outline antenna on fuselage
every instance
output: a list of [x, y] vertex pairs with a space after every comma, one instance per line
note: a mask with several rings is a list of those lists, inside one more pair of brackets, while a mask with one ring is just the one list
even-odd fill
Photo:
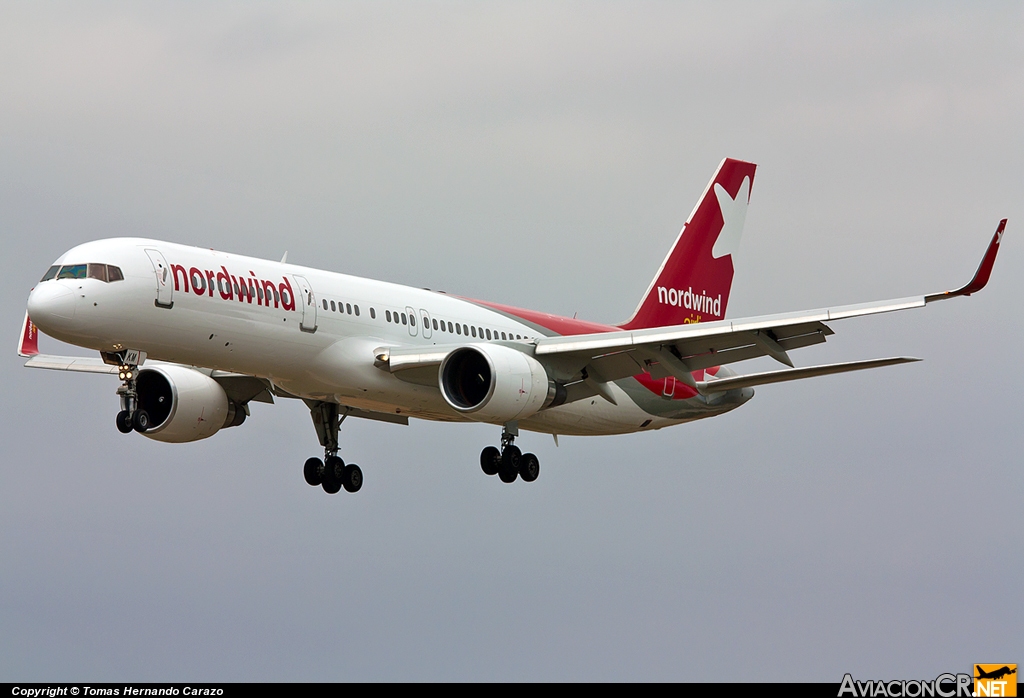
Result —
[[285, 252], [281, 259], [281, 263], [286, 263], [288, 253], [286, 250]]

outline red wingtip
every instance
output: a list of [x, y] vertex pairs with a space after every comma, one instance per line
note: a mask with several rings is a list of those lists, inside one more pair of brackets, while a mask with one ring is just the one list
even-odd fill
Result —
[[972, 280], [962, 287], [955, 290], [938, 293], [925, 296], [925, 301], [929, 302], [961, 296], [968, 296], [982, 289], [987, 285], [999, 248], [1007, 220], [1002, 218], [999, 224], [982, 260]]
[[969, 295], [982, 289], [988, 282], [999, 248], [1007, 220], [1002, 218], [997, 228], [980, 265], [974, 277], [969, 283], [959, 290], [952, 292], [955, 295]]
[[23, 357], [31, 357], [39, 354], [38, 345], [38, 329], [31, 320], [27, 312], [26, 312], [19, 344], [18, 354]]

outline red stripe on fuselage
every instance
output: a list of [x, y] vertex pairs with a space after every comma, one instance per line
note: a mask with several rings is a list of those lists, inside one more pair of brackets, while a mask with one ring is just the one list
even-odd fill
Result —
[[[562, 336], [618, 331], [618, 327], [550, 314], [491, 302], [465, 298], [464, 300], [492, 309], [544, 328]], [[632, 376], [636, 381], [656, 395], [666, 395], [666, 387], [674, 387], [671, 393], [671, 399], [686, 400], [698, 395], [696, 390], [672, 378], [655, 379], [645, 372]], [[704, 380], [704, 370], [693, 372], [695, 380]], [[717, 374], [718, 366], [705, 371], [712, 375]]]
[[493, 309], [547, 329], [558, 335], [565, 336], [614, 331], [618, 331], [617, 327], [572, 318], [568, 318], [547, 313], [508, 306], [496, 303], [466, 298], [464, 300]]

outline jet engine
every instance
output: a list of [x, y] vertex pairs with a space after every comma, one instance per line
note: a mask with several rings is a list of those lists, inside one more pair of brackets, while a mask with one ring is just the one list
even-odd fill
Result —
[[529, 417], [541, 410], [564, 401], [566, 392], [563, 387], [550, 380], [543, 366], [535, 358], [515, 349], [495, 344], [474, 344], [454, 350], [441, 363], [439, 371], [439, 384], [443, 397], [450, 406], [471, 419], [484, 422], [501, 423]]
[[244, 421], [246, 414], [244, 407], [233, 403], [219, 384], [207, 375], [187, 367], [172, 365], [157, 365], [140, 369], [137, 379], [138, 407], [146, 411], [150, 418], [150, 427], [144, 432], [144, 436], [163, 442], [180, 443], [194, 441], [210, 437], [222, 428], [239, 425]]

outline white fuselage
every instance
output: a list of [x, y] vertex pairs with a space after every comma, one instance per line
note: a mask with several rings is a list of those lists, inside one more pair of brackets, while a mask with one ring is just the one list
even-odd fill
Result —
[[[553, 331], [481, 304], [437, 292], [314, 269], [153, 240], [113, 239], [80, 244], [55, 261], [56, 265], [99, 263], [119, 266], [125, 279], [111, 282], [88, 278], [55, 279], [37, 285], [29, 298], [29, 314], [43, 332], [67, 342], [99, 351], [142, 350], [152, 359], [257, 376], [271, 381], [276, 388], [296, 397], [334, 402], [367, 410], [435, 420], [466, 421], [467, 417], [448, 406], [437, 386], [411, 383], [375, 366], [374, 357], [380, 348], [483, 343], [526, 344]], [[618, 405], [597, 397], [545, 410], [520, 423], [521, 428], [557, 434], [615, 434], [662, 427], [725, 411], [737, 405], [700, 406], [703, 398], [695, 398], [691, 417], [667, 418], [642, 409], [620, 386], [612, 384]]]

